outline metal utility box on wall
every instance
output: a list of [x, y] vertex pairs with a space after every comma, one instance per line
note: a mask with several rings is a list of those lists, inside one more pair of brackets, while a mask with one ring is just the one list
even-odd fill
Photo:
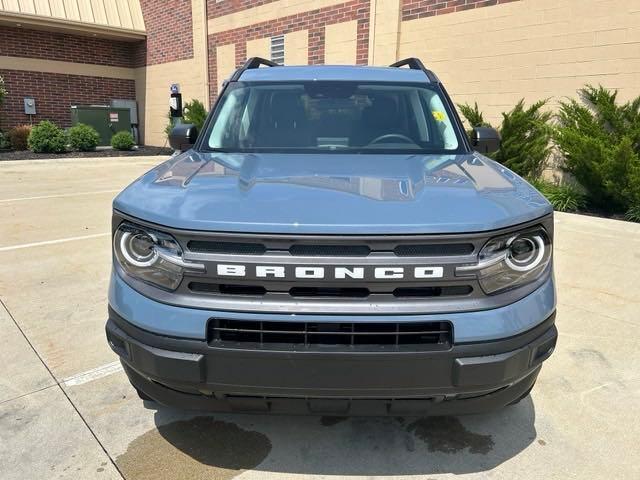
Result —
[[98, 105], [75, 105], [71, 107], [71, 116], [72, 124], [83, 123], [91, 126], [96, 129], [100, 137], [100, 146], [110, 145], [111, 137], [116, 133], [120, 131], [126, 131], [131, 132], [131, 124], [130, 109]]

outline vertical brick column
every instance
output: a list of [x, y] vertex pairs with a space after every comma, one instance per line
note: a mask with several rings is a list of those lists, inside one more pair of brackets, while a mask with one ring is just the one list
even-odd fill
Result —
[[325, 51], [324, 53], [325, 45], [325, 27], [324, 26], [310, 28], [308, 31], [308, 63], [311, 65], [324, 63]]

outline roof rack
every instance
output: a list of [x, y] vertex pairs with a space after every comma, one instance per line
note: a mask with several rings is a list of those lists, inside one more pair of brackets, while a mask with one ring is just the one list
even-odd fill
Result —
[[270, 67], [276, 67], [280, 65], [270, 60], [265, 59], [260, 57], [249, 57], [241, 67], [237, 69], [231, 77], [229, 81], [238, 81], [240, 77], [246, 70], [259, 68], [261, 64]]
[[399, 68], [407, 65], [411, 69], [418, 70], [422, 70], [431, 82], [439, 82], [439, 80], [435, 74], [431, 70], [427, 69], [420, 59], [414, 57], [410, 57], [398, 61], [388, 66], [390, 67]]

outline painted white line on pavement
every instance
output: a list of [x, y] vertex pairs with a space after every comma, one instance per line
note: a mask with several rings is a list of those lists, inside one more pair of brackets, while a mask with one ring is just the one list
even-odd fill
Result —
[[27, 248], [34, 247], [57, 244], [80, 240], [90, 239], [95, 238], [112, 235], [108, 232], [106, 233], [102, 233], [94, 234], [83, 236], [79, 236], [60, 239], [54, 240], [15, 245], [10, 246], [0, 247], [0, 252], [9, 251]]
[[86, 192], [82, 192], [62, 194], [56, 194], [39, 196], [25, 197], [20, 197], [5, 199], [0, 199], [0, 203], [16, 202], [21, 201], [38, 200], [45, 199], [62, 198], [79, 196], [96, 195], [110, 193], [116, 193], [122, 190], [115, 189], [113, 190], [105, 190]]
[[100, 378], [105, 377], [123, 370], [121, 363], [116, 361], [111, 363], [80, 373], [66, 379], [63, 382], [66, 387], [76, 386], [84, 384]]

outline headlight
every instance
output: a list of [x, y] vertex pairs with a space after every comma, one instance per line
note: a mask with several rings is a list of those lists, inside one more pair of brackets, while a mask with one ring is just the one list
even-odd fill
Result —
[[114, 251], [115, 257], [122, 269], [129, 275], [140, 280], [168, 290], [174, 290], [180, 285], [185, 269], [199, 271], [204, 270], [204, 265], [186, 262], [182, 259], [182, 251], [177, 241], [170, 235], [124, 221], [117, 229], [114, 235]]
[[545, 229], [540, 226], [492, 239], [479, 251], [478, 264], [456, 267], [456, 275], [461, 276], [476, 275], [482, 288], [486, 294], [494, 294], [525, 285], [539, 278], [545, 271], [551, 259], [551, 253], [552, 247], [550, 238]]

